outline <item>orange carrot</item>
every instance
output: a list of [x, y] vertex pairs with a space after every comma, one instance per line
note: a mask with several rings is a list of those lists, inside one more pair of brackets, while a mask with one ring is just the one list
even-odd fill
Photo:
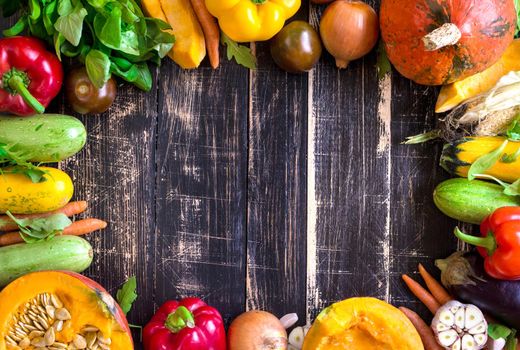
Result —
[[[23, 219], [31, 219], [47, 217], [53, 215], [62, 213], [70, 217], [74, 215], [80, 214], [86, 210], [88, 205], [86, 201], [78, 201], [74, 202], [70, 202], [63, 207], [54, 211], [41, 214], [19, 215], [15, 215], [16, 218]], [[11, 218], [6, 215], [0, 215], [0, 232], [6, 232], [13, 231], [18, 229], [18, 227]]]
[[419, 264], [418, 268], [420, 273], [433, 297], [439, 302], [442, 306], [453, 299], [440, 283], [426, 270], [422, 264]]
[[[78, 236], [85, 235], [92, 232], [106, 228], [107, 222], [97, 219], [88, 218], [90, 219], [85, 219], [74, 222], [63, 230], [63, 235], [71, 235]], [[0, 247], [5, 246], [11, 245], [24, 242], [23, 238], [21, 237], [20, 232], [16, 231], [17, 232], [11, 232], [0, 235]]]
[[204, 0], [191, 0], [191, 3], [194, 10], [203, 30], [210, 63], [213, 69], [216, 69], [219, 65], [220, 58], [219, 54], [220, 36], [220, 29], [216, 20], [207, 9]]
[[439, 345], [432, 330], [422, 319], [418, 314], [411, 310], [405, 307], [398, 307], [404, 313], [414, 326], [419, 334], [423, 344], [425, 350], [443, 350], [444, 348]]
[[402, 275], [402, 278], [410, 290], [434, 315], [441, 306], [435, 298], [425, 289], [421, 285], [411, 278], [405, 274], [406, 275]]

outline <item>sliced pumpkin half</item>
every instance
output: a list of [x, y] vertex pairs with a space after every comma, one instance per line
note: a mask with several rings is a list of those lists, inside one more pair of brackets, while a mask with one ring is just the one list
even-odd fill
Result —
[[120, 308], [111, 296], [99, 285], [93, 281], [76, 273], [57, 271], [48, 271], [29, 274], [17, 279], [5, 288], [0, 294], [0, 350], [13, 349], [52, 349], [56, 348], [77, 349], [95, 349], [130, 350], [134, 349], [132, 338], [126, 318]]
[[423, 345], [419, 335], [414, 327], [405, 315], [399, 310], [390, 304], [374, 298], [362, 297], [364, 298], [352, 298], [334, 304], [326, 308], [320, 313], [307, 334], [304, 341], [303, 350], [415, 350], [424, 350]]

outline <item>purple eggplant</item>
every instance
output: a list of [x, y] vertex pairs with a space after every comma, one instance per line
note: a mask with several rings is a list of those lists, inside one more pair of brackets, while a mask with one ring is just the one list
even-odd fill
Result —
[[443, 284], [456, 299], [463, 302], [473, 304], [480, 308], [483, 312], [503, 322], [513, 328], [520, 329], [520, 281], [512, 281], [498, 280], [490, 277], [485, 273], [484, 266], [484, 262], [481, 256], [475, 252], [458, 252], [445, 259], [436, 261], [436, 265], [441, 271], [441, 280]]

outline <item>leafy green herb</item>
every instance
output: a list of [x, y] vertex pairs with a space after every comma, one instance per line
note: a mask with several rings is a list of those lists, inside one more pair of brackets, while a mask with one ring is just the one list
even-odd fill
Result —
[[513, 329], [512, 328], [511, 333], [507, 338], [506, 341], [505, 350], [516, 350], [518, 341], [516, 337], [517, 330]]
[[61, 234], [65, 228], [71, 225], [72, 221], [64, 214], [57, 214], [42, 218], [30, 219], [16, 219], [9, 211], [5, 213], [18, 225], [21, 236], [26, 243], [33, 243], [54, 238], [57, 234]]
[[505, 163], [512, 163], [516, 161], [517, 161], [518, 157], [520, 157], [520, 148], [518, 148], [516, 152], [512, 154], [510, 154], [504, 153], [501, 158], [500, 161], [500, 162]]
[[1, 169], [0, 172], [2, 174], [12, 173], [11, 174], [17, 173], [26, 175], [34, 183], [39, 183], [45, 181], [44, 175], [47, 173], [28, 161], [32, 157], [29, 155], [20, 153], [15, 151], [17, 145], [11, 146], [0, 143], [0, 167], [10, 167], [7, 169]]
[[515, 117], [515, 118], [508, 127], [506, 133], [508, 139], [512, 141], [520, 141], [520, 113], [519, 115]]
[[380, 40], [378, 45], [377, 52], [377, 70], [379, 79], [382, 80], [387, 74], [391, 73], [392, 69], [392, 67], [387, 55], [384, 45], [384, 41]]
[[498, 148], [493, 151], [478, 158], [470, 167], [468, 173], [468, 180], [474, 180], [476, 176], [480, 174], [484, 174], [486, 170], [490, 168], [499, 161], [505, 148], [508, 144], [508, 140], [505, 140]]
[[514, 0], [514, 2], [517, 14], [517, 24], [516, 26], [515, 37], [519, 37], [518, 36], [520, 32], [520, 0]]
[[252, 69], [256, 69], [257, 65], [257, 61], [255, 56], [252, 53], [251, 49], [246, 46], [240, 45], [227, 36], [223, 31], [221, 34], [221, 40], [222, 44], [226, 45], [227, 49], [227, 59], [230, 60], [234, 58], [237, 63], [247, 68]]
[[509, 328], [505, 326], [498, 324], [494, 324], [492, 323], [488, 325], [488, 336], [495, 340], [500, 339], [507, 339], [512, 332], [512, 329]]
[[131, 310], [133, 304], [138, 296], [136, 291], [137, 287], [136, 276], [132, 276], [134, 277], [129, 278], [117, 292], [116, 299], [121, 308], [125, 315]]
[[[171, 28], [167, 23], [157, 19], [145, 17], [138, 3], [133, 0], [0, 0], [0, 8], [5, 16], [10, 16], [21, 9], [21, 18], [14, 26], [3, 32], [7, 36], [18, 35], [24, 31], [33, 36], [43, 39], [53, 46], [59, 58], [63, 56], [75, 58], [86, 64], [87, 72], [94, 85], [100, 87], [114, 74], [144, 90], [151, 90], [152, 78], [148, 63], [160, 64], [160, 60], [170, 51], [175, 41], [174, 37], [163, 30]], [[120, 60], [124, 60], [130, 64], [124, 68], [116, 63]]]

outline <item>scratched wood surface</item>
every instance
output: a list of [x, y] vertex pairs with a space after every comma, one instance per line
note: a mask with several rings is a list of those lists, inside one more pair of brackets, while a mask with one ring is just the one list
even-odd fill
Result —
[[[438, 166], [440, 145], [401, 146], [404, 137], [422, 132], [436, 125], [433, 107], [438, 89], [416, 85], [394, 73], [381, 80], [377, 78], [375, 52], [351, 64], [347, 70], [338, 71], [328, 53], [310, 74], [290, 75], [276, 68], [270, 56], [268, 43], [252, 45], [260, 66], [253, 72], [227, 61], [215, 72], [206, 63], [197, 71], [182, 71], [168, 60], [154, 71], [155, 87], [149, 94], [121, 84], [116, 104], [105, 115], [81, 117], [89, 131], [88, 144], [80, 154], [59, 165], [74, 177], [77, 199], [87, 199], [90, 204], [89, 214], [109, 221], [109, 228], [88, 238], [95, 248], [95, 261], [86, 274], [104, 284], [113, 294], [130, 275], [137, 275], [140, 295], [129, 317], [131, 323], [144, 325], [163, 301], [197, 295], [221, 311], [228, 324], [237, 314], [250, 309], [265, 309], [280, 316], [289, 312], [298, 312], [302, 324], [313, 319], [327, 304], [352, 296], [366, 295], [385, 299], [397, 305], [410, 305], [426, 316], [426, 310], [408, 293], [400, 279], [401, 273], [414, 273], [419, 261], [434, 271], [432, 259], [446, 256], [457, 247], [450, 233], [454, 223], [437, 211], [431, 199], [433, 187], [448, 176]], [[304, 5], [296, 17], [317, 24], [323, 8]], [[52, 109], [73, 114], [62, 100]], [[379, 0], [367, 1], [378, 9]]]

